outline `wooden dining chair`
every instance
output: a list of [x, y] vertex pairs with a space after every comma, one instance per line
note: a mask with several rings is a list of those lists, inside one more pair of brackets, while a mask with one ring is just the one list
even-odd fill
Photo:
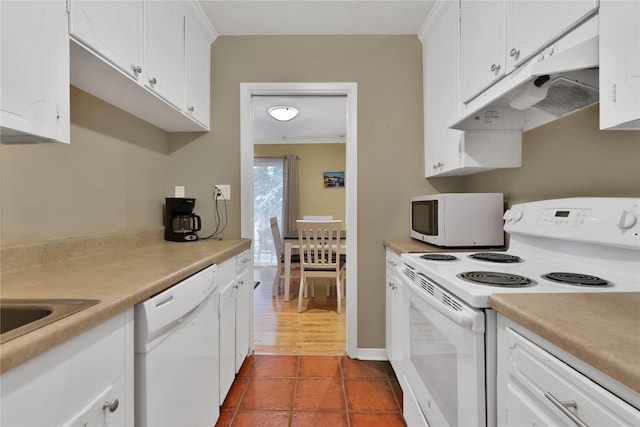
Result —
[[298, 299], [298, 311], [302, 312], [303, 299], [309, 285], [309, 278], [326, 278], [335, 280], [337, 301], [337, 312], [341, 314], [341, 302], [343, 294], [342, 287], [342, 280], [345, 264], [340, 256], [341, 243], [340, 239], [342, 220], [326, 221], [313, 221], [297, 220], [297, 225], [299, 241], [300, 269], [300, 285]]
[[[277, 296], [281, 281], [284, 280], [285, 276], [284, 243], [279, 230], [276, 216], [269, 219], [274, 243], [276, 250], [278, 265], [278, 270], [276, 274], [272, 288], [272, 296]], [[300, 258], [298, 254], [291, 254], [291, 268], [292, 272], [300, 269]]]

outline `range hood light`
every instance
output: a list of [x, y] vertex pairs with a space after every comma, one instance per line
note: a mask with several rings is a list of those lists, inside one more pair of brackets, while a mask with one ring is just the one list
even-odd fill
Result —
[[299, 114], [299, 110], [297, 108], [290, 106], [273, 106], [268, 109], [269, 115], [276, 120], [281, 121], [288, 121], [293, 119]]

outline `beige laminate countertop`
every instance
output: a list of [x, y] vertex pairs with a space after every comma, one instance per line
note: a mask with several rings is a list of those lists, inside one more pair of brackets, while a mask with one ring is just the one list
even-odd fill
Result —
[[495, 248], [491, 249], [483, 248], [446, 248], [437, 246], [422, 242], [418, 240], [410, 238], [395, 238], [393, 239], [385, 239], [383, 242], [385, 247], [386, 247], [398, 254], [407, 253], [414, 253], [447, 252], [458, 252], [462, 251], [466, 252], [496, 250], [505, 250], [505, 248]]
[[500, 313], [595, 368], [634, 390], [640, 393], [640, 293], [586, 293], [546, 294], [495, 294], [490, 297], [490, 306]]
[[193, 274], [215, 263], [220, 263], [251, 247], [250, 239], [229, 239], [225, 240], [204, 240], [193, 242], [170, 242], [158, 240], [152, 244], [77, 258], [3, 274], [0, 284], [2, 298], [65, 298], [100, 299], [101, 303], [0, 345], [0, 372], [4, 372], [121, 312], [171, 286]]

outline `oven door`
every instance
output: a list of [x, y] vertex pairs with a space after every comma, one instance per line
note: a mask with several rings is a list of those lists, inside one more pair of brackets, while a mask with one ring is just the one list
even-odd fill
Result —
[[409, 311], [409, 333], [405, 343], [405, 376], [408, 384], [430, 426], [486, 426], [484, 336], [484, 311], [467, 306], [419, 272], [416, 276], [417, 284], [402, 275]]

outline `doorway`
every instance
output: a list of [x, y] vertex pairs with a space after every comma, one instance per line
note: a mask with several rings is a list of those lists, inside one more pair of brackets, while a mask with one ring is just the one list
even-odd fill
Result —
[[357, 358], [357, 297], [358, 293], [357, 270], [357, 131], [357, 83], [242, 83], [240, 90], [241, 124], [241, 235], [245, 238], [254, 238], [253, 187], [254, 183], [253, 166], [254, 151], [252, 129], [253, 114], [252, 107], [252, 97], [268, 95], [283, 96], [320, 95], [338, 95], [346, 97], [347, 107], [347, 129], [345, 137], [346, 151], [345, 191], [346, 195], [346, 231], [349, 241], [347, 252], [350, 267], [347, 271], [346, 304], [346, 350], [349, 357]]

